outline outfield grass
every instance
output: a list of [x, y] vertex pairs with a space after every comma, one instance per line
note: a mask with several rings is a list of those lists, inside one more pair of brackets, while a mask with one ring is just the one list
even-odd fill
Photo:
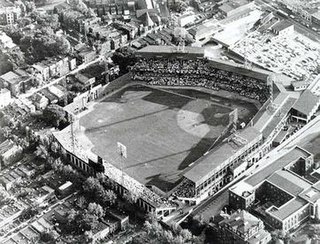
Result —
[[[85, 128], [85, 134], [94, 146], [93, 151], [119, 168], [123, 168], [125, 172], [144, 184], [153, 184], [165, 191], [170, 190], [180, 178], [179, 174], [191, 163], [203, 155], [228, 124], [229, 114], [235, 105], [229, 100], [230, 106], [221, 105], [216, 101], [209, 98], [213, 96], [205, 97], [198, 92], [191, 94], [182, 94], [139, 86], [132, 86], [125, 88], [95, 105], [92, 110], [80, 119], [80, 125]], [[121, 160], [117, 152], [117, 141], [127, 146], [127, 159]]]

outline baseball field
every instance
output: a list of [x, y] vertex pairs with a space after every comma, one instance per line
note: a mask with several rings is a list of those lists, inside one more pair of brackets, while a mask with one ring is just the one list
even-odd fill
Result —
[[[256, 113], [256, 109], [252, 104], [223, 98], [202, 92], [191, 90], [182, 91], [157, 89], [138, 85], [126, 87], [96, 104], [80, 118], [80, 124], [84, 129], [84, 133], [93, 146], [91, 150], [142, 183], [148, 185], [154, 185], [165, 191], [169, 191], [179, 181], [181, 172], [193, 162], [204, 154], [226, 127], [229, 121], [229, 114], [234, 108], [238, 108], [239, 116], [242, 120], [248, 120]], [[117, 141], [126, 146], [127, 158], [121, 157], [117, 149]]]

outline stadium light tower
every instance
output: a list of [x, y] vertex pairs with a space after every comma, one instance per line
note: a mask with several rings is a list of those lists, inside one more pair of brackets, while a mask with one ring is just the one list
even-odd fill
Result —
[[117, 142], [117, 146], [118, 152], [120, 156], [121, 164], [121, 183], [123, 188], [125, 186], [123, 186], [124, 184], [124, 171], [123, 173], [124, 166], [124, 162], [126, 158], [127, 160], [127, 147], [123, 144], [119, 142]]
[[269, 93], [270, 91], [270, 103], [267, 108], [270, 112], [272, 112], [276, 110], [278, 106], [278, 105], [274, 103], [274, 84], [277, 80], [277, 78], [275, 74], [273, 73], [269, 75], [267, 79], [267, 84], [268, 84], [270, 88]]
[[75, 133], [76, 127], [77, 127], [75, 123], [79, 122], [77, 120], [77, 119], [76, 115], [72, 114], [69, 114], [69, 119], [71, 123], [70, 126], [71, 139], [73, 154], [75, 154], [76, 138]]

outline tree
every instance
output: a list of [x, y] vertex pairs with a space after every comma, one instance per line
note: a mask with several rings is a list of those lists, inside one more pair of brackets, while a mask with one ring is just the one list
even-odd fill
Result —
[[113, 62], [118, 65], [119, 65], [120, 71], [122, 73], [126, 73], [129, 71], [129, 67], [135, 64], [137, 60], [135, 55], [135, 51], [133, 48], [129, 47], [122, 47], [116, 51], [112, 57]]
[[55, 30], [59, 29], [60, 25], [59, 18], [58, 14], [44, 14], [46, 15], [36, 16], [36, 20], [39, 25], [52, 28], [54, 30]]
[[100, 207], [102, 206], [96, 203], [90, 203], [88, 206], [88, 213], [97, 216], [97, 218], [102, 218], [105, 214], [105, 213], [102, 207]]
[[32, 1], [27, 1], [25, 2], [26, 10], [28, 13], [33, 12], [36, 10], [36, 7], [34, 2]]
[[147, 221], [151, 223], [156, 223], [158, 221], [157, 218], [156, 214], [153, 210], [152, 212], [148, 212], [146, 218]]
[[100, 199], [101, 204], [106, 205], [115, 205], [117, 197], [115, 193], [111, 190], [105, 190], [103, 194], [101, 195], [99, 201]]
[[30, 207], [24, 210], [23, 211], [20, 216], [21, 221], [22, 220], [26, 220], [31, 218], [37, 214], [38, 214], [39, 211], [37, 211], [39, 210], [33, 207]]
[[20, 28], [22, 28], [29, 25], [30, 23], [31, 25], [32, 20], [30, 18], [26, 17], [18, 19], [17, 18], [17, 23]]
[[41, 144], [37, 146], [35, 153], [36, 156], [42, 159], [47, 159], [49, 156], [50, 155], [47, 149], [44, 145]]
[[51, 231], [47, 230], [45, 231], [40, 233], [40, 241], [47, 243], [55, 243], [56, 236], [58, 235], [55, 231]]
[[82, 232], [87, 231], [88, 231], [92, 230], [96, 228], [98, 224], [98, 217], [95, 215], [88, 213], [90, 212], [85, 212], [84, 214], [80, 214], [78, 222], [79, 224], [79, 228]]
[[58, 127], [62, 124], [66, 124], [67, 123], [66, 114], [62, 107], [58, 106], [60, 105], [51, 104], [44, 109], [43, 114], [43, 119], [49, 123], [55, 125], [53, 126]]
[[84, 192], [87, 199], [96, 201], [102, 205], [114, 205], [116, 201], [117, 197], [115, 193], [111, 190], [105, 190], [103, 186], [102, 186], [97, 178], [90, 177], [84, 182], [83, 187]]
[[87, 204], [87, 202], [84, 196], [80, 196], [77, 201], [76, 203], [79, 208], [84, 209], [85, 209], [85, 208]]
[[8, 60], [12, 65], [13, 69], [16, 69], [23, 66], [26, 66], [26, 63], [24, 53], [19, 49], [11, 49], [13, 50], [9, 50], [6, 55], [8, 56]]
[[180, 234], [184, 240], [184, 242], [190, 241], [193, 237], [192, 233], [188, 230], [186, 229], [182, 229], [184, 230], [181, 230]]

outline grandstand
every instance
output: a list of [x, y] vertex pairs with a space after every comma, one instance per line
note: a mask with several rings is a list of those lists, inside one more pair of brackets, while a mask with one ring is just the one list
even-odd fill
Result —
[[148, 46], [148, 50], [143, 49], [137, 53], [140, 59], [131, 69], [132, 75], [132, 79], [136, 81], [142, 81], [152, 85], [186, 86], [199, 87], [204, 87], [215, 90], [224, 90], [236, 93], [242, 96], [259, 101], [263, 104], [269, 98], [270, 88], [267, 79], [269, 73], [259, 69], [251, 70], [246, 69], [242, 66], [226, 62], [210, 61], [198, 56], [195, 60], [187, 58], [192, 55], [187, 52], [174, 55], [170, 51], [171, 57], [167, 54], [171, 49], [156, 47], [151, 48], [158, 52], [150, 54]]

